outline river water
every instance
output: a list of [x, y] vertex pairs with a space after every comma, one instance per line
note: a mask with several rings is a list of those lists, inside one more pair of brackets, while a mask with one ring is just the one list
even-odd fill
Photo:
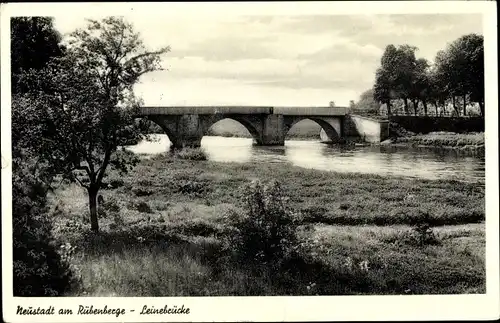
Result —
[[[219, 162], [262, 163], [280, 163], [321, 170], [342, 172], [366, 173], [383, 175], [412, 177], [428, 179], [451, 179], [484, 184], [485, 172], [485, 157], [468, 155], [450, 150], [439, 149], [375, 146], [360, 146], [348, 148], [326, 145], [318, 141], [306, 140], [290, 140], [285, 142], [285, 146], [275, 146], [265, 147], [253, 145], [251, 138], [232, 138], [209, 136], [204, 136], [201, 145], [210, 160]], [[130, 151], [147, 156], [167, 152], [170, 142], [167, 136], [162, 134], [154, 134], [152, 142], [144, 141], [134, 146], [129, 146]]]

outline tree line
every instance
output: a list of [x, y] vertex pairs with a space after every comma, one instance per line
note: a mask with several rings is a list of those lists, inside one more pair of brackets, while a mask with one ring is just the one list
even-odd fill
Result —
[[161, 55], [167, 53], [171, 48], [165, 47], [152, 51], [147, 49], [132, 25], [121, 18], [110, 17], [99, 20], [89, 20], [86, 28], [75, 30], [66, 40], [54, 29], [52, 17], [13, 17], [11, 22], [12, 164], [14, 271], [14, 292], [16, 296], [41, 295], [59, 295], [67, 289], [71, 279], [71, 274], [52, 245], [51, 222], [47, 217], [46, 197], [56, 178], [77, 183], [87, 190], [89, 202], [89, 221], [93, 232], [99, 231], [97, 208], [97, 197], [107, 170], [112, 167], [125, 172], [136, 164], [139, 159], [124, 152], [123, 147], [142, 138], [147, 123], [138, 122], [134, 116], [141, 102], [133, 95], [133, 87], [143, 74], [161, 69]]
[[479, 114], [484, 117], [484, 39], [482, 35], [470, 34], [460, 37], [438, 52], [433, 63], [423, 58], [417, 58], [418, 47], [407, 45], [396, 46], [391, 44], [386, 47], [381, 59], [381, 63], [375, 74], [375, 82], [373, 88], [363, 93], [357, 103], [351, 102], [351, 108], [364, 109], [374, 113], [381, 104], [385, 107], [387, 115], [398, 113], [402, 110], [404, 114], [452, 114], [458, 116], [472, 114], [471, 108], [474, 104], [479, 107]]

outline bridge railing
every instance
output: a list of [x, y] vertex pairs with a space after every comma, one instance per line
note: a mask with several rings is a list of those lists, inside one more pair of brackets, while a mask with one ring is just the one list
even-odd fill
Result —
[[175, 115], [196, 114], [200, 115], [207, 114], [211, 115], [216, 114], [272, 114], [272, 107], [252, 107], [230, 106], [185, 106], [155, 107], [147, 106], [149, 107], [141, 107], [141, 115]]
[[321, 116], [339, 116], [347, 114], [348, 109], [344, 107], [273, 107], [273, 114], [292, 115], [305, 115], [312, 116], [316, 115]]
[[276, 114], [287, 115], [330, 116], [339, 116], [347, 114], [348, 109], [343, 107], [275, 107], [253, 106], [177, 106], [161, 107], [148, 106], [144, 107], [141, 107], [141, 115], [173, 115], [196, 114], [200, 115], [207, 114]]

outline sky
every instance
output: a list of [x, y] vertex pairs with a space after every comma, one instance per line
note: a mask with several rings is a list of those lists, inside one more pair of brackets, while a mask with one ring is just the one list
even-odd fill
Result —
[[[142, 97], [146, 105], [253, 105], [276, 106], [327, 106], [331, 100], [338, 106], [348, 106], [350, 100], [357, 100], [362, 92], [372, 87], [376, 68], [380, 65], [380, 58], [387, 44], [410, 44], [418, 47], [417, 56], [433, 61], [436, 53], [458, 37], [470, 33], [483, 34], [481, 14], [327, 15], [297, 15], [289, 16], [251, 15], [188, 15], [164, 17], [160, 14], [150, 15], [124, 16], [141, 35], [147, 47], [153, 49], [169, 45], [172, 51], [163, 56], [163, 67], [167, 70], [150, 73], [141, 78], [135, 89], [136, 94]], [[63, 35], [85, 25], [85, 17], [55, 16], [55, 26]]]

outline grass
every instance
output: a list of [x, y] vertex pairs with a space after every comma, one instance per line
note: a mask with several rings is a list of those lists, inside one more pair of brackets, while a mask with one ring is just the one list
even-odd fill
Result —
[[396, 144], [409, 144], [413, 146], [428, 146], [444, 148], [450, 148], [464, 150], [471, 150], [484, 153], [485, 141], [484, 133], [466, 133], [460, 134], [448, 132], [434, 132], [427, 134], [420, 134], [393, 138], [392, 142]]
[[[293, 166], [225, 163], [185, 159], [167, 154], [144, 160], [131, 172], [124, 176], [111, 172], [106, 179], [114, 188], [100, 191], [105, 201], [101, 203], [100, 234], [89, 233], [87, 198], [79, 186], [64, 184], [49, 197], [54, 223], [54, 232], [60, 243], [68, 242], [78, 248], [71, 262], [77, 267], [82, 279], [81, 289], [73, 291], [70, 295], [106, 296], [304, 295], [470, 293], [485, 293], [484, 219], [484, 186], [454, 181], [437, 181], [355, 174], [344, 174], [303, 169]], [[265, 266], [256, 266], [230, 258], [231, 249], [225, 246], [226, 237], [234, 235], [233, 219], [246, 211], [241, 201], [244, 194], [242, 187], [254, 179], [268, 180], [279, 179], [289, 199], [287, 205], [297, 212], [299, 227], [300, 257], [289, 260], [282, 270], [274, 271]], [[421, 245], [417, 243], [419, 233], [414, 229], [425, 213], [436, 239], [436, 243]]]

